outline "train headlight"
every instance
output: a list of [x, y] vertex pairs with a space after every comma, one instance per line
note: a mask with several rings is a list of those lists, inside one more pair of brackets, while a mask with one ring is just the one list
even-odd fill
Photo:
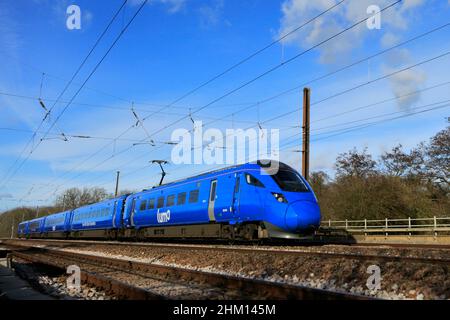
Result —
[[287, 201], [283, 194], [279, 193], [272, 192], [272, 194], [276, 199], [278, 202], [283, 203], [287, 203]]

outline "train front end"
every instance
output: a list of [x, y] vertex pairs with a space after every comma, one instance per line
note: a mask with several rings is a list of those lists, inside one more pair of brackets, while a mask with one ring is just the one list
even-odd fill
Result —
[[[269, 237], [280, 238], [298, 238], [310, 235], [319, 228], [321, 220], [321, 211], [316, 197], [311, 187], [308, 183], [299, 173], [289, 166], [281, 162], [275, 167], [272, 166], [267, 168], [262, 167], [276, 184], [269, 190], [270, 194], [265, 204], [266, 208], [266, 219], [265, 224], [269, 233]], [[274, 197], [276, 202], [272, 201]]]

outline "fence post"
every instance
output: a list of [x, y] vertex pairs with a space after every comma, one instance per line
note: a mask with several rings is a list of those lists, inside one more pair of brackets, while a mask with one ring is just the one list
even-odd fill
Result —
[[364, 219], [364, 235], [367, 236], [367, 231], [366, 233], [367, 229], [367, 219]]
[[433, 217], [434, 223], [434, 236], [436, 239], [437, 233], [437, 220], [436, 216]]
[[388, 234], [388, 218], [385, 218], [385, 228], [386, 234], [385, 232], [387, 238]]
[[410, 238], [411, 236], [411, 217], [408, 217], [408, 228], [409, 234], [408, 232]]

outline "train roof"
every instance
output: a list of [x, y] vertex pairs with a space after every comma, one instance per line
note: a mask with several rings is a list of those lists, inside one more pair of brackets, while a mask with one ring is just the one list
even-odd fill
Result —
[[85, 208], [96, 205], [100, 205], [107, 202], [114, 201], [118, 200], [123, 199], [129, 196], [129, 194], [125, 194], [117, 197], [106, 199], [99, 202], [97, 202], [90, 204], [75, 208], [75, 209], [68, 211], [73, 211]]
[[246, 170], [265, 168], [265, 167], [270, 168], [273, 163], [277, 163], [280, 169], [286, 169], [295, 170], [282, 162], [274, 160], [257, 160], [259, 161], [250, 162], [243, 164], [235, 165], [222, 168], [205, 172], [197, 175], [177, 180], [157, 186], [152, 187], [148, 189], [145, 189], [140, 192], [134, 193], [136, 195], [143, 193], [160, 189], [176, 184], [183, 182], [188, 182], [196, 179], [211, 176], [220, 173], [224, 173], [238, 169]]
[[29, 222], [29, 223], [37, 221], [40, 221], [46, 218], [46, 216], [41, 217], [35, 218], [24, 222]]

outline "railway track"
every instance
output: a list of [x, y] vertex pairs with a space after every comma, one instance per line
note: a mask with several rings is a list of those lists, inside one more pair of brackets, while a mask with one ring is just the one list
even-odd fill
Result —
[[6, 244], [11, 251], [10, 255], [13, 259], [17, 259], [64, 270], [70, 265], [80, 265], [82, 281], [105, 290], [122, 299], [138, 299], [142, 300], [153, 299], [281, 299], [307, 299], [340, 300], [370, 299], [369, 297], [352, 294], [324, 290], [275, 282], [188, 269], [157, 264], [132, 261], [88, 254], [63, 251], [58, 249], [40, 248], [33, 246]]
[[[25, 245], [34, 243], [39, 244], [45, 244], [53, 246], [62, 247], [69, 245], [73, 248], [99, 245], [102, 246], [112, 246], [144, 248], [165, 248], [173, 250], [208, 250], [228, 252], [251, 253], [261, 253], [279, 255], [302, 255], [313, 256], [323, 258], [338, 258], [353, 259], [365, 261], [373, 261], [432, 264], [450, 266], [450, 253], [448, 258], [443, 258], [427, 257], [415, 255], [406, 255], [380, 254], [355, 252], [354, 248], [370, 248], [383, 249], [383, 251], [391, 246], [380, 245], [346, 246], [338, 248], [325, 248], [319, 247], [319, 250], [314, 247], [295, 248], [256, 246], [239, 246], [191, 244], [155, 243], [140, 243], [128, 242], [106, 241], [72, 240], [31, 239], [33, 240], [3, 240], [2, 242], [6, 244], [10, 243], [13, 244]], [[411, 249], [411, 247], [398, 245], [391, 248], [407, 249]], [[438, 249], [437, 247], [420, 247], [420, 249]], [[443, 250], [447, 251], [447, 248], [439, 248], [439, 250]], [[351, 252], [342, 252], [343, 248]], [[338, 252], [332, 251], [338, 249]]]

